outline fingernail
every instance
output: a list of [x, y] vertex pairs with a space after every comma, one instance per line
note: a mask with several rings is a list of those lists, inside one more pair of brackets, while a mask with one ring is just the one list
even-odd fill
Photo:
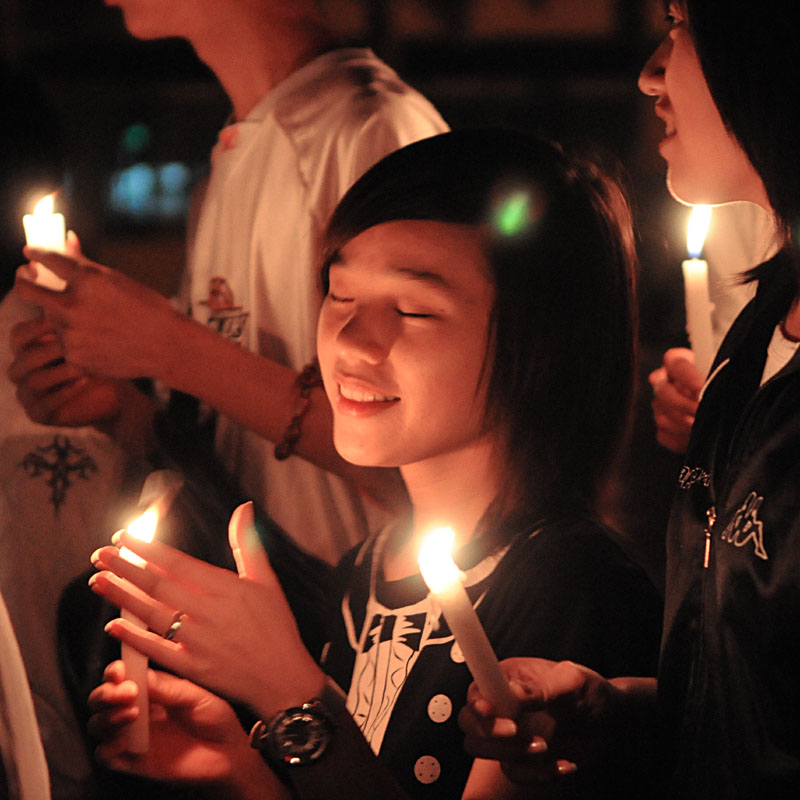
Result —
[[493, 730], [494, 735], [501, 737], [514, 737], [518, 732], [518, 727], [514, 720], [506, 718], [497, 718], [494, 723]]
[[112, 544], [117, 545], [119, 544], [122, 536], [123, 530], [119, 530], [113, 534], [111, 538], [111, 540]]
[[89, 578], [88, 583], [88, 584], [90, 588], [94, 587], [95, 584], [97, 580], [97, 573], [95, 573]]
[[560, 775], [570, 775], [575, 773], [578, 771], [578, 767], [576, 763], [570, 761], [562, 760], [557, 763], [557, 770]]
[[479, 699], [474, 702], [473, 707], [474, 710], [478, 715], [486, 717], [487, 716], [491, 716], [492, 711], [492, 707], [490, 703], [484, 699]]
[[535, 737], [528, 745], [526, 749], [528, 754], [538, 754], [547, 752], [548, 748], [547, 742], [542, 737]]
[[23, 279], [30, 281], [36, 281], [37, 273], [35, 268], [29, 264], [25, 264], [18, 267], [16, 272], [16, 276]]

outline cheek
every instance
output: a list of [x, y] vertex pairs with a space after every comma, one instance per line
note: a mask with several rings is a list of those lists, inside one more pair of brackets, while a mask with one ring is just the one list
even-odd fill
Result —
[[316, 342], [317, 356], [326, 391], [330, 398], [332, 388], [328, 377], [332, 372], [334, 364], [334, 348], [336, 336], [335, 327], [323, 305], [318, 321]]

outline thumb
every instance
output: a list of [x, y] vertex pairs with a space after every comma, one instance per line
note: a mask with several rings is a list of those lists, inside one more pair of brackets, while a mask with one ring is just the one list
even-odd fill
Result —
[[201, 689], [198, 685], [178, 676], [158, 670], [148, 669], [148, 691], [149, 699], [168, 708], [181, 708], [193, 706], [198, 702], [199, 696], [203, 694], [205, 690]]
[[75, 231], [69, 230], [66, 235], [65, 246], [65, 254], [75, 259], [79, 259], [83, 256], [82, 252], [81, 243]]
[[234, 511], [229, 522], [229, 541], [237, 568], [239, 576], [263, 584], [274, 582], [274, 574], [271, 568], [266, 554], [261, 544], [254, 522], [253, 505], [251, 501], [238, 506]]
[[[34, 281], [39, 285], [51, 291], [62, 292], [78, 273], [78, 267], [76, 259], [69, 255], [30, 246], [26, 246], [23, 250], [23, 254], [35, 265], [36, 274]], [[18, 277], [30, 279], [27, 275], [18, 271]]]

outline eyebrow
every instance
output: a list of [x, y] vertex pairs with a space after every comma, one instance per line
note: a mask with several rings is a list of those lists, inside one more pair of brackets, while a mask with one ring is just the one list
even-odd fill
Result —
[[[455, 286], [442, 275], [437, 272], [420, 267], [416, 267], [405, 264], [389, 264], [389, 271], [411, 281], [427, 284], [450, 292], [455, 291]], [[329, 270], [335, 266], [344, 267], [348, 267], [347, 261], [342, 257], [341, 253], [337, 253], [331, 260], [329, 264]]]
[[436, 287], [450, 291], [454, 290], [453, 284], [439, 273], [424, 269], [405, 265], [391, 265], [390, 269], [394, 272], [410, 280], [430, 284]]

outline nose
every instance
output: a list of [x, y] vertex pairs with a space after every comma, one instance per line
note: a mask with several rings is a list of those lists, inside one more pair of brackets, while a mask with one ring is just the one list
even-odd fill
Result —
[[672, 44], [672, 41], [668, 35], [659, 45], [642, 68], [638, 81], [638, 86], [641, 92], [650, 96], [658, 96], [665, 93], [665, 70]]
[[371, 364], [379, 364], [385, 360], [391, 350], [394, 339], [393, 325], [378, 310], [357, 309], [347, 320], [338, 331], [336, 338], [336, 348], [341, 359], [350, 362], [360, 361]]

